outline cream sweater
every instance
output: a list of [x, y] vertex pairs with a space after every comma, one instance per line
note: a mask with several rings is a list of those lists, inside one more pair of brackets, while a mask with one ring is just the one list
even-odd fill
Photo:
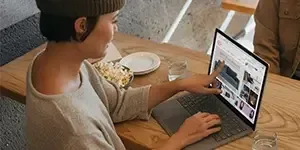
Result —
[[149, 119], [148, 107], [148, 97], [150, 86], [147, 86], [139, 88], [131, 88], [127, 90], [120, 90], [115, 84], [107, 82], [106, 80], [97, 75], [93, 67], [89, 62], [85, 61], [82, 65], [80, 72], [82, 80], [82, 84], [78, 90], [71, 93], [67, 93], [58, 95], [45, 95], [37, 91], [33, 86], [31, 80], [31, 72], [32, 64], [30, 65], [27, 77], [26, 122], [28, 145], [28, 149], [31, 150], [116, 150], [123, 150], [125, 148], [117, 134], [114, 127], [114, 123], [135, 119]]

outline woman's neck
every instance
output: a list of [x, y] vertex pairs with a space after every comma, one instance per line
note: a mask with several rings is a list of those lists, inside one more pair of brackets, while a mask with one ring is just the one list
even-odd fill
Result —
[[71, 44], [63, 43], [53, 43], [49, 42], [45, 51], [40, 54], [36, 59], [33, 65], [32, 72], [32, 83], [35, 88], [40, 92], [46, 94], [56, 94], [65, 93], [69, 92], [74, 91], [80, 87], [81, 83], [80, 75], [80, 71], [81, 63], [83, 62], [84, 58], [80, 52], [75, 45]]
[[46, 49], [42, 54], [43, 59], [47, 62], [49, 62], [50, 63], [46, 65], [52, 66], [52, 68], [59, 72], [59, 73], [67, 75], [71, 77], [76, 77], [78, 76], [81, 64], [83, 62], [84, 58], [79, 52], [75, 46], [71, 44], [63, 43], [55, 43], [49, 42]]

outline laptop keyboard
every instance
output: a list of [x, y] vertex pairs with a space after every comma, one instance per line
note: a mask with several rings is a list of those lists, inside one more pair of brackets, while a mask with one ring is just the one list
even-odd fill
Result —
[[189, 94], [178, 99], [178, 102], [192, 115], [193, 115], [199, 112], [207, 112], [213, 114], [218, 114], [220, 117], [222, 122], [221, 125], [221, 131], [212, 135], [212, 136], [217, 142], [221, 141], [246, 130], [246, 128], [241, 125], [235, 117], [231, 117], [232, 112], [228, 111], [224, 111], [229, 109], [225, 109], [223, 108], [227, 106], [221, 105], [222, 104], [216, 102], [217, 99], [210, 95], [203, 95]]

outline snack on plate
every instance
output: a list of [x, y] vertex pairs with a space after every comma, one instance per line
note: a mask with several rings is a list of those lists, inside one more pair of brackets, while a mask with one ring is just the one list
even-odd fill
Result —
[[119, 87], [123, 88], [129, 85], [130, 82], [133, 78], [133, 72], [128, 68], [123, 66], [119, 63], [115, 63], [115, 64], [111, 62], [107, 63], [108, 62], [98, 62], [94, 64], [94, 67], [98, 70], [98, 74], [103, 77], [109, 81], [116, 83]]

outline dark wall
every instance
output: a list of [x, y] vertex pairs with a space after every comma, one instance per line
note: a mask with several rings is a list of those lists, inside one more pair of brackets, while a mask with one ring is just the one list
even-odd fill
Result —
[[39, 11], [36, 6], [35, 1], [36, 0], [0, 0], [0, 30], [1, 30], [22, 20], [34, 14], [39, 12]]
[[39, 45], [45, 41], [39, 33], [38, 24], [39, 14], [38, 16], [39, 11], [36, 6], [35, 0], [0, 0], [0, 66], [1, 66], [18, 57], [24, 54], [33, 48]]
[[42, 36], [39, 31], [39, 13], [36, 14], [31, 16], [27, 18], [0, 31], [1, 38], [0, 39], [1, 50], [0, 51], [0, 66], [1, 66], [16, 58], [25, 54], [25, 53], [38, 46], [45, 42], [45, 40]]

